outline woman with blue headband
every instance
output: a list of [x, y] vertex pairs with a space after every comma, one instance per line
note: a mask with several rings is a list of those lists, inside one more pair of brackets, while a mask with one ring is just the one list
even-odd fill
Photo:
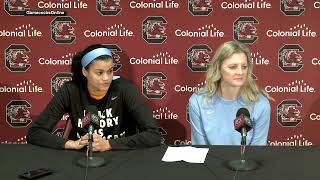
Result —
[[[32, 144], [59, 149], [81, 149], [88, 144], [88, 122], [92, 121], [92, 114], [89, 118], [85, 115], [92, 112], [87, 107], [96, 107], [96, 111], [97, 118], [91, 123], [94, 127], [93, 140], [93, 151], [107, 151], [113, 149], [131, 149], [156, 146], [160, 144], [160, 135], [154, 119], [143, 99], [139, 94], [137, 88], [133, 86], [130, 82], [119, 77], [113, 76], [113, 68], [114, 64], [111, 51], [102, 45], [97, 44], [89, 46], [82, 52], [78, 53], [73, 57], [72, 62], [71, 70], [73, 74], [71, 81], [65, 83], [30, 128], [27, 135], [27, 141]], [[63, 138], [53, 135], [51, 131], [65, 113], [69, 114], [72, 127], [68, 136]]]

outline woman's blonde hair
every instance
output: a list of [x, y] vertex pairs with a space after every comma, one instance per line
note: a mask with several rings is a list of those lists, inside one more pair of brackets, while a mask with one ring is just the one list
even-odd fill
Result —
[[263, 90], [258, 88], [255, 81], [252, 77], [253, 65], [251, 56], [250, 51], [243, 43], [236, 41], [230, 41], [222, 44], [216, 51], [214, 56], [211, 61], [209, 65], [208, 71], [207, 71], [205, 80], [206, 82], [205, 86], [201, 90], [201, 92], [205, 92], [208, 98], [209, 97], [215, 94], [220, 87], [221, 77], [221, 67], [225, 59], [230, 57], [236, 53], [244, 53], [247, 58], [247, 64], [248, 68], [247, 79], [245, 83], [241, 89], [241, 93], [240, 95], [244, 101], [250, 103], [255, 102], [259, 99], [259, 94], [262, 94], [269, 99], [273, 99]]

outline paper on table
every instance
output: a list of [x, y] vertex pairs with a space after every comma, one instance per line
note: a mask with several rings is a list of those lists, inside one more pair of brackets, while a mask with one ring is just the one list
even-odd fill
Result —
[[162, 161], [168, 162], [181, 161], [185, 161], [191, 163], [204, 163], [206, 156], [209, 150], [209, 148], [199, 148], [188, 146], [184, 146], [180, 147], [168, 147], [162, 159]]

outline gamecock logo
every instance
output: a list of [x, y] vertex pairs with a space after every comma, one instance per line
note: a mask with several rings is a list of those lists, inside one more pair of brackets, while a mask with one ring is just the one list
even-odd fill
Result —
[[152, 44], [160, 44], [164, 42], [167, 38], [165, 31], [166, 30], [165, 25], [168, 22], [162, 17], [154, 16], [150, 16], [143, 21], [142, 26], [142, 34], [143, 38], [147, 43]]
[[280, 0], [280, 8], [283, 13], [287, 16], [298, 16], [302, 14], [305, 10], [304, 5], [304, 0]]
[[29, 110], [27, 110], [31, 108], [31, 106], [27, 101], [23, 100], [12, 100], [6, 107], [6, 120], [9, 125], [16, 128], [27, 127], [32, 121]]
[[259, 23], [254, 17], [240, 17], [234, 22], [233, 29], [233, 36], [234, 40], [241, 41], [239, 42], [250, 44], [254, 43], [258, 38], [257, 33], [257, 28], [254, 26]]
[[188, 9], [191, 14], [195, 16], [207, 16], [213, 11], [212, 4], [212, 0], [189, 0], [188, 3]]
[[300, 53], [300, 52], [304, 52], [303, 48], [299, 45], [295, 44], [297, 45], [285, 45], [279, 50], [278, 55], [278, 64], [281, 69], [286, 72], [298, 72], [303, 66], [302, 61], [302, 57]]
[[302, 120], [300, 116], [300, 110], [299, 110], [302, 106], [302, 104], [297, 100], [284, 100], [278, 105], [277, 110], [278, 108], [277, 119], [278, 123], [286, 127], [296, 127]]
[[152, 99], [160, 99], [164, 97], [167, 93], [165, 87], [165, 83], [162, 81], [167, 79], [167, 77], [161, 72], [148, 72], [143, 76], [142, 83], [142, 92], [145, 97]]
[[192, 47], [188, 49], [187, 53], [188, 67], [194, 72], [206, 72], [208, 68], [208, 67], [211, 57], [209, 54], [212, 53], [212, 49], [207, 45], [193, 45]]
[[122, 50], [118, 45], [114, 44], [104, 44], [107, 48], [111, 50], [112, 55], [114, 64], [114, 69], [113, 67], [114, 72], [116, 72], [122, 67], [121, 58], [119, 54], [122, 53]]
[[7, 13], [12, 16], [21, 16], [25, 15], [25, 12], [31, 8], [28, 8], [28, 0], [4, 0], [4, 8]]
[[51, 23], [51, 37], [54, 42], [58, 44], [69, 44], [73, 42], [76, 38], [74, 31], [75, 31], [74, 27], [71, 25], [76, 24], [76, 22], [72, 17], [66, 16], [62, 16], [60, 17], [56, 17]]
[[122, 10], [122, 8], [120, 6], [120, 0], [97, 0], [96, 2], [97, 6], [97, 10], [101, 15], [106, 16], [115, 16], [119, 14]]
[[64, 83], [72, 80], [72, 73], [62, 72], [55, 74], [51, 79], [51, 92], [53, 96], [58, 92]]
[[30, 62], [29, 61], [29, 56], [26, 54], [30, 52], [30, 50], [26, 45], [18, 44], [12, 44], [14, 45], [10, 45], [5, 51], [5, 64], [6, 68], [10, 70], [12, 72], [26, 72], [31, 66]]

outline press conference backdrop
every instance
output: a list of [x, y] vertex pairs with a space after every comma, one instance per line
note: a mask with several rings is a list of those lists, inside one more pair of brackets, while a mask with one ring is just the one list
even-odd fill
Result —
[[[190, 144], [190, 125], [188, 117], [188, 100], [192, 93], [205, 84], [204, 77], [210, 60], [219, 45], [226, 41], [235, 40], [245, 43], [252, 51], [254, 70], [252, 75], [260, 86], [274, 97], [275, 101], [271, 103], [271, 123], [268, 144], [274, 146], [307, 146], [320, 144], [319, 130], [320, 124], [320, 84], [318, 78], [320, 71], [320, 20], [320, 0], [314, 0], [227, 0], [223, 1], [207, 0], [100, 0], [93, 1], [75, 0], [37, 0], [33, 1], [21, 0], [3, 0], [1, 5], [0, 44], [2, 63], [0, 81], [0, 143], [26, 144], [26, 133], [31, 124], [63, 84], [71, 79], [69, 67], [71, 63], [70, 58], [78, 51], [91, 44], [100, 43], [107, 45], [112, 51], [115, 62], [115, 74], [131, 80], [139, 89], [146, 102], [150, 107], [155, 118], [159, 120], [159, 127], [164, 143], [175, 144]], [[61, 136], [68, 115], [64, 115], [53, 133]]]

